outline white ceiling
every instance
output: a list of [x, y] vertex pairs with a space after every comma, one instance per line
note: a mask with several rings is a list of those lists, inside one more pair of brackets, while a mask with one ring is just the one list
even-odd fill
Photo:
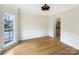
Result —
[[16, 6], [21, 9], [22, 12], [29, 14], [42, 15], [48, 15], [46, 16], [52, 15], [56, 13], [70, 9], [74, 7], [75, 7], [79, 6], [78, 4], [47, 4], [51, 7], [49, 11], [43, 11], [41, 10], [41, 6], [43, 6], [43, 4], [17, 4], [14, 6]]

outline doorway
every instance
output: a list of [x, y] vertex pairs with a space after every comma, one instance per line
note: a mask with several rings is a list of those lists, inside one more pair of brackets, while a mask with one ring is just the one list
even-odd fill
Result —
[[60, 40], [60, 33], [61, 23], [61, 19], [62, 18], [58, 17], [56, 19], [56, 38]]

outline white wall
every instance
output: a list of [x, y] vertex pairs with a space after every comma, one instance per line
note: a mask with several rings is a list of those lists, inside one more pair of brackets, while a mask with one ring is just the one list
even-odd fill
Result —
[[2, 14], [2, 5], [0, 5], [0, 54], [2, 49], [3, 49], [3, 44], [4, 44], [2, 35], [3, 36], [2, 32], [3, 33], [2, 27], [3, 29], [2, 24], [2, 19], [1, 21], [2, 17], [1, 18]]
[[49, 24], [48, 29], [48, 35], [53, 38], [55, 38], [56, 34], [56, 21], [55, 16], [51, 15], [53, 16], [49, 16], [49, 21], [48, 26]]
[[21, 34], [22, 38], [21, 40], [24, 40], [32, 38], [40, 37], [44, 36], [48, 36], [47, 32], [48, 28], [48, 16], [35, 15], [29, 14], [28, 14], [21, 12], [20, 15], [20, 23], [21, 29], [20, 27], [21, 31], [20, 29], [22, 36]]
[[65, 11], [57, 15], [61, 16], [61, 42], [63, 42], [77, 49], [79, 49], [79, 7], [75, 8], [74, 8], [67, 11]]

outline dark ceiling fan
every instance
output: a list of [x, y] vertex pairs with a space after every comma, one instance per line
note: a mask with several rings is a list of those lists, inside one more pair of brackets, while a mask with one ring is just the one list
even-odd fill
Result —
[[50, 6], [47, 5], [47, 4], [43, 4], [45, 5], [41, 7], [41, 10], [46, 11], [50, 10]]

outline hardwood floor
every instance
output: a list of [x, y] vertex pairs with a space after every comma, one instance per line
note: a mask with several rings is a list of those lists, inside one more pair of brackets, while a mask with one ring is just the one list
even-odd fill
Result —
[[58, 40], [57, 39], [53, 39], [49, 37], [42, 37], [40, 38], [32, 39], [21, 42], [16, 46], [5, 52], [3, 55], [78, 55], [79, 53], [79, 51], [62, 43]]

